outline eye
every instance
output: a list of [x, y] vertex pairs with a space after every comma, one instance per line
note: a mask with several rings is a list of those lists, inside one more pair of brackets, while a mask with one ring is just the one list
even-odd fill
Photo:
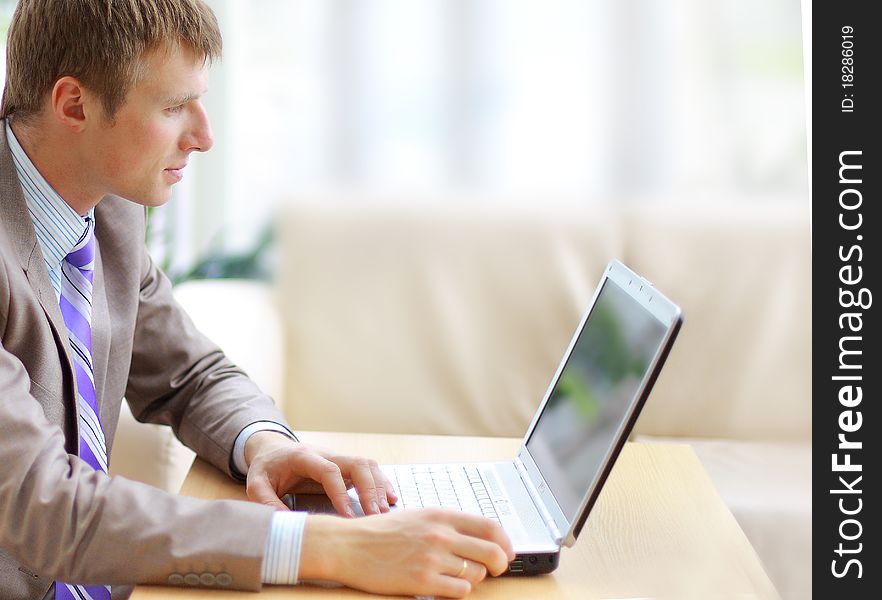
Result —
[[181, 112], [184, 108], [184, 104], [180, 104], [175, 106], [169, 107], [165, 109], [168, 113], [172, 114], [176, 114]]

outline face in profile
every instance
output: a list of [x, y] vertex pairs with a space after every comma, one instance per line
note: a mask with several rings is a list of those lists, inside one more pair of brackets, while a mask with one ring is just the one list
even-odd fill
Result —
[[88, 147], [94, 149], [95, 173], [104, 192], [114, 194], [146, 206], [162, 205], [170, 199], [172, 186], [183, 179], [191, 152], [204, 152], [211, 148], [213, 141], [208, 117], [200, 99], [208, 85], [208, 66], [187, 46], [176, 46], [151, 52], [144, 57], [144, 76], [128, 93], [126, 99], [111, 120], [103, 114], [97, 125], [86, 131]]

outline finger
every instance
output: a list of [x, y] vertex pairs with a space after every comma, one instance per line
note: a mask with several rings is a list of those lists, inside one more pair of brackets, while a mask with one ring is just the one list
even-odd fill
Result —
[[445, 573], [458, 578], [464, 579], [475, 585], [484, 579], [487, 573], [487, 569], [483, 564], [459, 557], [455, 556], [453, 562], [455, 566], [445, 571]]
[[515, 554], [509, 537], [499, 523], [485, 517], [452, 511], [453, 524], [457, 531], [466, 535], [492, 542], [499, 546], [507, 557], [509, 562], [515, 559]]
[[505, 572], [510, 562], [506, 553], [497, 543], [467, 535], [459, 535], [454, 539], [451, 551], [469, 562], [472, 561], [485, 567], [487, 572], [495, 576]]
[[398, 504], [398, 495], [395, 491], [395, 488], [389, 480], [390, 479], [383, 474], [383, 485], [386, 489], [386, 500], [391, 504]]
[[391, 489], [391, 484], [385, 476], [379, 466], [375, 461], [369, 461], [371, 472], [375, 487], [375, 494], [381, 512], [388, 512], [390, 509], [389, 489]]
[[250, 473], [246, 480], [246, 494], [251, 501], [267, 505], [279, 510], [290, 510], [279, 497], [274, 488], [268, 476], [264, 473]]
[[380, 507], [377, 496], [377, 489], [370, 461], [366, 459], [357, 458], [355, 459], [349, 459], [350, 463], [348, 474], [354, 485], [358, 494], [365, 515], [380, 514]]
[[385, 496], [387, 500], [388, 504], [394, 505], [398, 502], [399, 498], [390, 479], [383, 473], [382, 469], [378, 469], [380, 475], [383, 482], [383, 486], [385, 490]]
[[302, 470], [307, 476], [321, 484], [325, 494], [327, 494], [333, 505], [339, 514], [354, 518], [355, 514], [351, 506], [351, 501], [339, 466], [333, 462], [313, 453], [303, 453], [300, 458], [304, 462], [301, 466]]

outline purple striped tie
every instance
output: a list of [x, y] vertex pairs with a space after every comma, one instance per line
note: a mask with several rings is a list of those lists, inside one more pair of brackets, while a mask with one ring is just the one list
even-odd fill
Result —
[[[96, 470], [107, 473], [107, 452], [96, 399], [92, 363], [91, 312], [95, 250], [94, 219], [86, 216], [87, 228], [82, 237], [62, 263], [60, 306], [63, 318], [68, 330], [77, 386], [77, 402], [79, 410], [79, 456]], [[107, 600], [111, 598], [110, 587], [101, 585], [79, 586], [56, 581], [56, 600]]]

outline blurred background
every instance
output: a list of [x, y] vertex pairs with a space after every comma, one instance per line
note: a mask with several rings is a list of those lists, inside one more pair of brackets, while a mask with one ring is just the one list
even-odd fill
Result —
[[[330, 198], [355, 203], [391, 197], [412, 204], [436, 202], [489, 206], [504, 212], [516, 205], [591, 207], [606, 203], [799, 204], [808, 207], [800, 0], [672, 0], [664, 3], [636, 0], [209, 0], [219, 19], [225, 42], [224, 59], [213, 67], [206, 103], [217, 140], [213, 152], [195, 157], [174, 202], [154, 213], [150, 247], [175, 278], [182, 278], [202, 259], [224, 255], [251, 255], [268, 245], [263, 235], [278, 205]], [[0, 0], [4, 29], [16, 2]], [[243, 266], [214, 264], [214, 276]]]
[[[543, 0], [207, 0], [218, 16], [225, 47], [204, 100], [214, 128], [215, 147], [194, 157], [170, 204], [151, 211], [147, 245], [177, 285], [176, 296], [203, 330], [275, 398], [295, 428], [314, 430], [521, 436], [535, 411], [607, 260], [615, 256], [651, 280], [685, 310], [683, 330], [635, 428], [639, 441], [689, 443], [784, 600], [811, 597], [811, 258], [802, 24], [811, 22], [797, 0]], [[111, 469], [176, 492], [192, 457], [168, 443], [165, 429], [157, 456], [175, 455], [176, 475], [143, 476], [144, 441], [130, 442], [131, 471], [124, 467], [126, 435], [118, 435]], [[0, 28], [6, 29], [15, 1], [0, 0]]]

